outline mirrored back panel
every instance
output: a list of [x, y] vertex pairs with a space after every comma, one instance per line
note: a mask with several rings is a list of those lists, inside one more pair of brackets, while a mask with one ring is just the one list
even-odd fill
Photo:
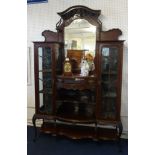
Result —
[[68, 26], [64, 28], [64, 32], [65, 48], [65, 57], [69, 57], [72, 62], [74, 62], [74, 69], [78, 69], [80, 68], [80, 64], [82, 59], [85, 58], [86, 55], [90, 54], [94, 57], [95, 57], [96, 39], [96, 26], [93, 25], [88, 22], [87, 20], [83, 19], [76, 19]]

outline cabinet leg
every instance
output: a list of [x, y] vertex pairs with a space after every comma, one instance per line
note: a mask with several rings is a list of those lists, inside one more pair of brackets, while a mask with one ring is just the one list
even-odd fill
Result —
[[123, 130], [123, 126], [121, 121], [117, 123], [118, 133], [119, 138], [120, 138]]
[[98, 133], [97, 128], [98, 130], [97, 126], [97, 123], [95, 123], [95, 129], [94, 127], [95, 134], [94, 141], [98, 141]]
[[37, 133], [36, 120], [37, 119], [35, 113], [32, 119], [33, 124], [34, 128], [34, 135], [35, 133], [33, 141], [35, 142], [37, 138]]
[[116, 128], [117, 128], [118, 136], [118, 142], [119, 152], [122, 152], [121, 137], [120, 139], [123, 129], [123, 126], [121, 120], [119, 123], [118, 121]]

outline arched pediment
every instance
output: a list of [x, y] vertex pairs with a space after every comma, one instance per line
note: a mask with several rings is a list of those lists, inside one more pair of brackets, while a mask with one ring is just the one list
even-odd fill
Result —
[[67, 26], [73, 21], [77, 19], [84, 19], [91, 23], [91, 24], [96, 26], [98, 27], [102, 27], [102, 24], [98, 18], [100, 16], [101, 12], [101, 10], [94, 10], [89, 8], [85, 6], [77, 5], [78, 6], [73, 6], [69, 8], [62, 12], [58, 12], [58, 16], [59, 14], [61, 18], [59, 21], [56, 25], [56, 29], [59, 31], [63, 30], [64, 27]]

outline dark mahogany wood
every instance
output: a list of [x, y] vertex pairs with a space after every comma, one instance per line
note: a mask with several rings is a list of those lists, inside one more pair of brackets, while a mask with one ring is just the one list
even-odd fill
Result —
[[100, 41], [114, 41], [118, 40], [118, 38], [121, 34], [122, 36], [122, 31], [118, 29], [110, 29], [112, 30], [105, 31], [101, 31], [100, 36]]
[[56, 25], [56, 28], [58, 32], [59, 33], [63, 34], [61, 35], [63, 38], [64, 34], [64, 27], [65, 27], [72, 23], [74, 20], [79, 19], [84, 19], [86, 20], [93, 25], [97, 27], [96, 38], [98, 41], [100, 37], [100, 35], [99, 31], [100, 32], [102, 28], [102, 24], [98, 17], [100, 16], [101, 12], [101, 10], [93, 10], [85, 6], [77, 5], [78, 6], [73, 6], [69, 8], [62, 12], [59, 12], [58, 15], [60, 15], [61, 19], [59, 21]]
[[[36, 122], [37, 119], [42, 119], [43, 123], [40, 129], [41, 132], [47, 133], [51, 133], [55, 135], [63, 135], [75, 139], [85, 138], [98, 139], [120, 139], [122, 132], [123, 128], [120, 117], [121, 101], [121, 93], [122, 73], [123, 51], [123, 40], [119, 40], [119, 36], [122, 35], [122, 31], [118, 29], [113, 29], [106, 31], [102, 31], [102, 24], [99, 18], [102, 10], [94, 10], [89, 8], [85, 6], [78, 5], [69, 8], [64, 11], [57, 13], [61, 17], [59, 21], [56, 25], [57, 32], [55, 32], [48, 30], [43, 31], [42, 34], [46, 40], [42, 42], [34, 42], [34, 56], [35, 78], [35, 113], [32, 120], [35, 130], [35, 137], [37, 137]], [[70, 24], [77, 19], [84, 19], [93, 25], [97, 27], [96, 36], [95, 70], [91, 75], [83, 77], [78, 70], [78, 68], [73, 68], [74, 72], [73, 72], [72, 76], [63, 76], [64, 50], [64, 28]], [[117, 58], [118, 62], [118, 66], [116, 84], [117, 94], [115, 102], [116, 107], [115, 111], [117, 116], [113, 118], [105, 118], [103, 114], [102, 106], [107, 105], [103, 101], [102, 84], [104, 80], [102, 76], [102, 67], [105, 63], [102, 57], [102, 47], [112, 48], [116, 48], [118, 52], [118, 56]], [[38, 48], [43, 47], [45, 51], [47, 47], [50, 48], [52, 58], [51, 59], [51, 68], [39, 70], [39, 61]], [[49, 73], [52, 73], [51, 77], [52, 81], [52, 89], [49, 91], [45, 89], [45, 86], [43, 86], [43, 90], [39, 90], [39, 78], [38, 78], [41, 73], [45, 75]], [[44, 94], [44, 98], [49, 96], [46, 94], [50, 94], [52, 98], [51, 103], [47, 103], [49, 107], [50, 104], [52, 108], [50, 113], [40, 111], [40, 105], [41, 99], [39, 96], [40, 93]], [[72, 51], [68, 52], [70, 59], [77, 59], [79, 64], [82, 54], [77, 52]], [[116, 72], [104, 72], [105, 75], [113, 76]], [[113, 128], [106, 128], [107, 125]], [[46, 58], [43, 60], [46, 61]]]
[[88, 127], [84, 126], [74, 125], [70, 124], [70, 125], [58, 123], [49, 123], [47, 122], [43, 124], [40, 130], [41, 132], [45, 133], [49, 133], [55, 135], [60, 135], [65, 136], [69, 138], [76, 139], [83, 139], [88, 138], [96, 140], [101, 140], [99, 139], [108, 140], [116, 140], [118, 139], [118, 135], [117, 134], [116, 129], [98, 128], [95, 132], [95, 124], [92, 124], [94, 125]]
[[45, 42], [63, 42], [62, 35], [60, 33], [51, 31], [50, 30], [46, 30], [42, 32], [42, 36], [44, 36], [45, 40]]
[[96, 26], [96, 25], [100, 25], [101, 27], [101, 23], [102, 24], [98, 18], [101, 12], [101, 10], [93, 10], [87, 7], [79, 5], [75, 6], [69, 8], [62, 12], [59, 12], [58, 15], [60, 15], [61, 19], [60, 20], [56, 25], [56, 29], [59, 30], [63, 30], [64, 27], [69, 25], [70, 23], [76, 19], [80, 19], [80, 18], [88, 20], [90, 23]]
[[48, 30], [46, 30], [42, 32], [42, 36], [46, 37], [45, 38], [45, 42], [57, 41], [58, 43], [59, 39], [58, 34], [59, 33]]

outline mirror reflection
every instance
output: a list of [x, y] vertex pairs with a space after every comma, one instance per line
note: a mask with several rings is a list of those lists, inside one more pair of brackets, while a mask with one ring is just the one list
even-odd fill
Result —
[[82, 59], [89, 58], [91, 58], [91, 55], [94, 59], [95, 55], [96, 37], [96, 26], [93, 25], [88, 22], [87, 20], [83, 19], [77, 19], [73, 21], [69, 26], [65, 27], [64, 31], [65, 49], [65, 57], [69, 57], [71, 60], [75, 61], [73, 68], [80, 69], [80, 64]]

